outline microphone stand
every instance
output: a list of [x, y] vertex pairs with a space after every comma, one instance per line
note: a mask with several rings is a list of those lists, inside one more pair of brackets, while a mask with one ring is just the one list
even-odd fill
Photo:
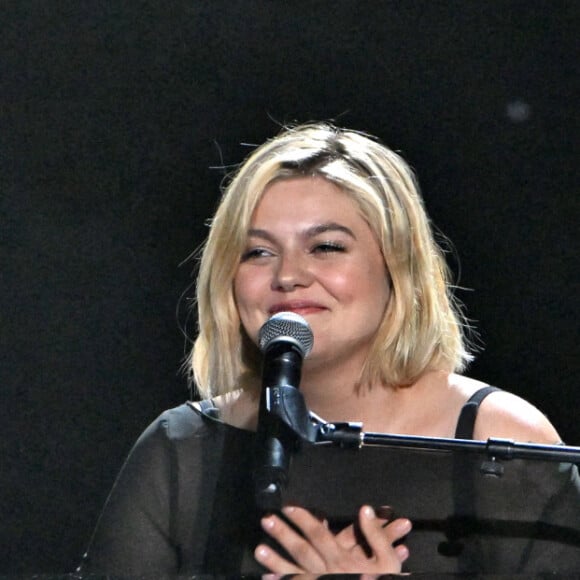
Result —
[[264, 512], [279, 511], [282, 501], [282, 490], [286, 487], [288, 480], [288, 471], [292, 454], [300, 445], [301, 440], [313, 440], [317, 438], [315, 426], [312, 422], [302, 394], [293, 385], [298, 385], [300, 381], [300, 364], [304, 354], [297, 348], [283, 341], [272, 343], [268, 348], [269, 356], [264, 364], [263, 377], [264, 386], [261, 393], [254, 469], [254, 487], [256, 503]]

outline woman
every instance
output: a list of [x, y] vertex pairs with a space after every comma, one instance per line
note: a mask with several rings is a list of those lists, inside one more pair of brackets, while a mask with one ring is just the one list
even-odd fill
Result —
[[[259, 329], [273, 315], [286, 310], [303, 316], [312, 328], [315, 346], [304, 362], [300, 389], [310, 410], [329, 421], [361, 421], [367, 431], [438, 437], [506, 438], [552, 444], [561, 440], [548, 420], [530, 404], [507, 392], [483, 390], [484, 384], [458, 374], [470, 359], [464, 340], [461, 316], [452, 299], [444, 258], [436, 244], [413, 175], [401, 157], [368, 136], [321, 123], [289, 129], [257, 149], [242, 166], [224, 192], [201, 257], [197, 289], [199, 332], [190, 361], [199, 394], [209, 403], [185, 405], [162, 415], [141, 437], [119, 477], [97, 529], [87, 563], [87, 570], [123, 573], [162, 572], [244, 572], [262, 569], [277, 573], [324, 572], [397, 573], [410, 553], [401, 540], [411, 531], [411, 523], [402, 517], [387, 523], [368, 506], [362, 506], [357, 520], [365, 540], [356, 534], [354, 523], [335, 534], [323, 520], [296, 506], [284, 510], [284, 514], [260, 516], [251, 505], [252, 446], [257, 425], [261, 361], [257, 340]], [[457, 426], [465, 403], [480, 392], [477, 418]], [[276, 548], [261, 539], [263, 532], [278, 543]]]

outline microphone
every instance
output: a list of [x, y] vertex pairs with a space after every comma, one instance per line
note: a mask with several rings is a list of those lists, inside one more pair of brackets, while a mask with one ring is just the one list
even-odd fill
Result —
[[313, 344], [313, 334], [306, 320], [302, 317], [292, 312], [281, 312], [274, 315], [261, 327], [258, 337], [259, 346], [264, 355], [262, 374], [262, 387], [290, 386], [298, 388], [300, 383], [302, 360], [311, 352]]
[[292, 401], [284, 396], [284, 391], [298, 389], [300, 384], [302, 363], [304, 358], [311, 352], [313, 344], [313, 335], [309, 325], [304, 318], [292, 312], [280, 312], [271, 317], [259, 330], [258, 343], [263, 355], [262, 378], [262, 389], [259, 409], [254, 472], [255, 481], [256, 501], [261, 508], [270, 511], [280, 510], [281, 504], [281, 488], [286, 485], [291, 453], [297, 444], [297, 436], [272, 410], [275, 406], [282, 407], [282, 415], [292, 415], [293, 409], [287, 409], [288, 402], [292, 408]]

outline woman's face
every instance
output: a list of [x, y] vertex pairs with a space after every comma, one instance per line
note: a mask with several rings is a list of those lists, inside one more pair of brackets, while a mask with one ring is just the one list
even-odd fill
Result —
[[277, 181], [266, 189], [251, 221], [247, 244], [234, 280], [234, 294], [241, 321], [248, 335], [255, 341], [262, 325], [274, 314], [281, 311], [291, 311], [301, 315], [309, 322], [314, 334], [314, 348], [305, 365], [323, 361], [326, 365], [334, 358], [344, 363], [347, 358], [364, 360], [381, 321], [390, 296], [388, 273], [377, 241], [354, 201], [336, 185], [320, 177], [306, 177]]

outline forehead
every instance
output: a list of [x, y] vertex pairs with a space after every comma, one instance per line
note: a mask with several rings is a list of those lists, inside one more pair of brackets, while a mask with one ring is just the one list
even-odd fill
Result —
[[252, 218], [252, 225], [264, 221], [283, 222], [287, 221], [316, 222], [340, 219], [351, 222], [364, 222], [360, 209], [350, 193], [345, 191], [337, 185], [328, 180], [318, 176], [302, 177], [279, 180], [269, 185], [264, 191], [257, 205]]

